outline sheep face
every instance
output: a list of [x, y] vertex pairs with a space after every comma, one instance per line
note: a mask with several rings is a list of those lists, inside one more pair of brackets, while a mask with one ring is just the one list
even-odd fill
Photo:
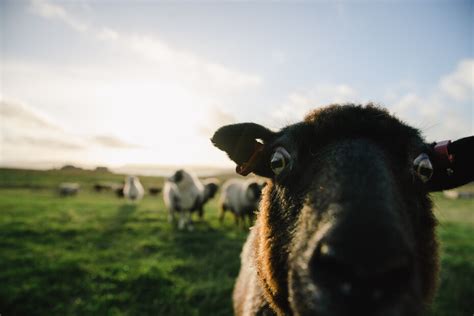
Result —
[[[244, 275], [252, 270], [242, 267], [234, 294], [252, 286], [242, 281], [256, 279], [264, 300], [263, 308], [269, 308], [281, 315], [415, 315], [421, 312], [423, 306], [432, 299], [438, 267], [437, 243], [434, 233], [436, 224], [425, 184], [414, 174], [413, 161], [420, 153], [429, 152], [431, 147], [424, 143], [418, 131], [404, 124], [381, 109], [371, 106], [332, 106], [309, 113], [303, 122], [289, 126], [276, 133], [253, 123], [238, 124], [224, 127], [217, 131], [212, 140], [215, 145], [227, 153], [239, 166], [253, 159], [256, 148], [260, 148], [258, 156], [252, 163], [252, 172], [271, 179], [264, 189], [256, 224], [249, 238], [252, 244], [251, 259], [256, 268], [256, 276], [252, 278]], [[263, 310], [256, 307], [255, 314]]]
[[192, 177], [189, 173], [184, 170], [181, 169], [177, 171], [169, 178], [168, 179], [169, 181], [174, 183], [180, 188], [184, 188], [193, 185], [194, 181]]
[[[346, 315], [350, 314], [399, 315], [413, 315], [418, 311], [420, 303], [431, 295], [432, 282], [436, 271], [436, 262], [415, 261], [417, 250], [430, 248], [431, 255], [424, 259], [433, 260], [437, 257], [434, 243], [424, 244], [425, 239], [434, 240], [434, 221], [431, 214], [429, 200], [422, 193], [418, 195], [407, 192], [406, 188], [411, 185], [410, 169], [405, 170], [405, 175], [388, 157], [383, 147], [367, 139], [351, 139], [332, 143], [322, 147], [318, 154], [301, 168], [298, 162], [293, 162], [293, 171], [274, 183], [269, 195], [279, 203], [266, 200], [269, 220], [275, 213], [279, 223], [286, 227], [284, 239], [287, 248], [274, 249], [278, 253], [287, 251], [285, 260], [281, 262], [285, 267], [286, 278], [277, 281], [287, 285], [277, 289], [284, 292], [288, 302], [287, 308], [298, 315]], [[429, 276], [424, 281], [428, 289], [422, 290], [422, 278], [420, 267]], [[295, 157], [296, 152], [290, 151], [290, 157]], [[416, 234], [423, 238], [417, 241]]]

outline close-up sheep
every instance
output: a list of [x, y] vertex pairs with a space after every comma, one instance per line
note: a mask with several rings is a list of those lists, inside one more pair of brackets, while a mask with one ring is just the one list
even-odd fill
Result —
[[223, 126], [212, 136], [212, 142], [237, 164], [237, 172], [245, 176], [251, 172], [269, 180], [263, 192], [255, 226], [251, 230], [241, 254], [241, 268], [233, 292], [234, 315], [420, 315], [432, 301], [436, 290], [439, 269], [438, 244], [435, 236], [436, 220], [433, 214], [429, 192], [455, 187], [473, 180], [472, 153], [473, 137], [452, 143], [427, 143], [416, 129], [407, 125], [377, 106], [334, 105], [308, 112], [303, 121], [274, 132], [253, 122]]
[[258, 204], [260, 200], [262, 185], [255, 180], [230, 179], [223, 185], [219, 203], [220, 210], [220, 214], [219, 218], [221, 223], [223, 222], [226, 212], [229, 211], [234, 215], [236, 225], [245, 226], [246, 218], [248, 221], [248, 225], [251, 226], [253, 221], [255, 212], [258, 208]]
[[474, 91], [473, 0], [306, 0], [250, 1], [156, 0], [0, 0], [1, 79], [0, 90], [0, 316], [12, 315], [267, 316], [417, 316], [474, 315], [474, 135]]

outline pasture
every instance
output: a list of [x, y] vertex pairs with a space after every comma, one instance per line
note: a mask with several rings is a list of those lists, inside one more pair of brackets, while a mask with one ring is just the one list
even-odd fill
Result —
[[[0, 315], [232, 315], [231, 295], [233, 284], [239, 269], [239, 254], [247, 233], [233, 226], [233, 219], [228, 216], [223, 226], [218, 221], [216, 198], [207, 205], [204, 222], [197, 222], [195, 232], [181, 232], [169, 226], [161, 195], [155, 197], [148, 195], [137, 205], [118, 198], [111, 192], [94, 193], [91, 186], [97, 181], [122, 181], [123, 175], [87, 171], [37, 171], [0, 169]], [[440, 288], [434, 304], [428, 315], [472, 315], [474, 291], [474, 207], [472, 200], [448, 200], [437, 192], [434, 196], [436, 213], [439, 220], [438, 233], [441, 244], [441, 262]], [[81, 190], [77, 196], [60, 198], [55, 190], [58, 183], [64, 181], [81, 182]], [[151, 185], [162, 186], [163, 179], [155, 177], [139, 177], [146, 188]]]

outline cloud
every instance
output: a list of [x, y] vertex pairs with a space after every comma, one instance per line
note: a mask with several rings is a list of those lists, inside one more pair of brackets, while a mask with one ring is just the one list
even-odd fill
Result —
[[60, 139], [52, 135], [42, 136], [37, 136], [26, 134], [7, 134], [2, 137], [3, 145], [22, 146], [27, 146], [31, 148], [38, 147], [51, 149], [51, 148], [63, 150], [71, 150], [82, 149], [85, 147], [83, 145], [75, 142], [62, 139]]
[[430, 140], [439, 140], [447, 138], [453, 139], [463, 137], [473, 133], [473, 108], [474, 100], [473, 96], [474, 88], [473, 73], [474, 59], [461, 60], [453, 72], [443, 76], [439, 80], [437, 85], [433, 91], [425, 95], [421, 95], [412, 91], [399, 95], [390, 110], [414, 126], [422, 130]]
[[[124, 140], [119, 137], [105, 134], [89, 136], [74, 133], [62, 127], [46, 114], [20, 101], [14, 101], [1, 97], [0, 102], [0, 165], [18, 166], [21, 158], [23, 163], [30, 163], [31, 167], [39, 161], [49, 164], [67, 162], [92, 165], [97, 164], [108, 164], [113, 159], [119, 160], [128, 154], [133, 156], [138, 149], [142, 150], [146, 148]], [[107, 160], [97, 160], [106, 156]]]
[[68, 150], [84, 148], [85, 144], [81, 138], [68, 133], [57, 123], [43, 113], [21, 102], [2, 98], [0, 101], [0, 118], [2, 123], [0, 128], [2, 144], [4, 146], [22, 146], [42, 148], [47, 150], [52, 148]]
[[457, 101], [466, 101], [470, 99], [472, 103], [474, 87], [474, 59], [468, 59], [460, 62], [454, 72], [448, 75], [443, 77], [440, 81], [440, 85], [441, 91], [450, 97]]
[[92, 140], [97, 144], [105, 147], [121, 149], [139, 148], [142, 147], [135, 144], [133, 144], [129, 143], [114, 136], [106, 135], [99, 135], [92, 138]]
[[62, 129], [59, 125], [53, 122], [52, 120], [42, 113], [30, 107], [23, 103], [16, 101], [10, 100], [6, 100], [0, 97], [0, 117], [5, 120], [11, 121], [15, 121], [20, 126], [24, 128], [44, 128], [54, 130]]
[[262, 79], [256, 75], [246, 74], [214, 62], [210, 62], [192, 53], [175, 49], [166, 43], [150, 36], [136, 35], [119, 35], [116, 33], [123, 46], [133, 51], [137, 54], [146, 59], [159, 65], [171, 73], [186, 74], [181, 78], [188, 78], [196, 82], [203, 80], [208, 81], [214, 86], [224, 86], [229, 89], [257, 86], [262, 83]]
[[205, 124], [198, 126], [198, 133], [204, 136], [209, 139], [217, 129], [225, 125], [234, 124], [238, 122], [235, 116], [217, 107], [213, 107], [209, 110]]
[[288, 97], [287, 102], [275, 110], [272, 116], [270, 124], [273, 126], [278, 126], [285, 125], [299, 121], [311, 110], [315, 108], [333, 103], [341, 103], [356, 102], [358, 95], [357, 91], [352, 87], [346, 84], [321, 84], [304, 91], [291, 93]]
[[58, 5], [52, 3], [48, 1], [38, 0], [32, 0], [30, 8], [35, 13], [45, 18], [57, 19], [63, 22], [75, 30], [81, 32], [86, 32], [89, 28], [87, 24], [77, 19], [72, 16], [62, 7]]
[[148, 67], [152, 64], [156, 67], [155, 76], [165, 74], [166, 80], [174, 80], [181, 83], [186, 82], [193, 86], [205, 87], [210, 91], [230, 91], [243, 88], [256, 87], [260, 86], [263, 80], [260, 76], [243, 72], [203, 58], [191, 52], [174, 48], [164, 41], [150, 35], [122, 33], [109, 27], [94, 27], [83, 22], [72, 15], [63, 7], [45, 0], [33, 0], [31, 4], [34, 13], [44, 18], [59, 20], [82, 33], [86, 33], [103, 42], [112, 45], [116, 45], [117, 51], [123, 52], [128, 51], [148, 63]]
[[440, 77], [432, 91], [423, 95], [414, 91], [413, 85], [403, 82], [403, 93], [392, 91], [379, 99], [375, 96], [365, 97], [355, 88], [347, 84], [317, 85], [313, 88], [289, 94], [286, 102], [275, 110], [268, 125], [277, 128], [300, 121], [306, 113], [315, 108], [333, 103], [366, 103], [370, 100], [376, 100], [386, 105], [389, 111], [409, 124], [421, 130], [429, 141], [461, 138], [473, 133], [473, 112], [474, 94], [473, 73], [474, 59], [461, 60], [454, 71]]
[[101, 30], [96, 33], [98, 39], [106, 41], [113, 41], [119, 39], [119, 33], [109, 28], [102, 28]]
[[45, 114], [21, 102], [4, 99], [0, 99], [0, 118], [2, 121], [2, 140], [6, 143], [19, 145], [21, 144], [31, 146], [51, 146], [56, 148], [71, 149], [78, 149], [95, 144], [103, 147], [120, 149], [121, 148], [139, 148], [140, 146], [125, 141], [115, 136], [107, 135], [99, 135], [89, 138], [75, 135], [65, 130]]

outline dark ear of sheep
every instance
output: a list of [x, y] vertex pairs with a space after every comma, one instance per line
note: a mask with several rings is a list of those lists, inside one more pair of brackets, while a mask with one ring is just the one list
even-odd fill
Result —
[[450, 189], [464, 185], [474, 180], [474, 136], [463, 138], [449, 144], [447, 151], [451, 159], [450, 160], [446, 157], [442, 157], [434, 152], [431, 153], [430, 158], [433, 164], [433, 176], [427, 183], [429, 191], [438, 191]]
[[242, 123], [238, 124], [228, 125], [217, 130], [211, 140], [216, 147], [226, 152], [231, 160], [233, 160], [239, 167], [249, 162], [257, 149], [262, 146], [258, 140], [263, 141], [263, 149], [257, 160], [253, 161], [254, 165], [250, 171], [258, 175], [271, 178], [272, 174], [269, 163], [268, 154], [265, 150], [265, 144], [269, 143], [274, 138], [275, 133], [268, 129], [260, 125], [253, 123]]
[[207, 194], [206, 198], [209, 199], [213, 198], [217, 192], [218, 190], [218, 185], [215, 183], [209, 183], [205, 185]]

